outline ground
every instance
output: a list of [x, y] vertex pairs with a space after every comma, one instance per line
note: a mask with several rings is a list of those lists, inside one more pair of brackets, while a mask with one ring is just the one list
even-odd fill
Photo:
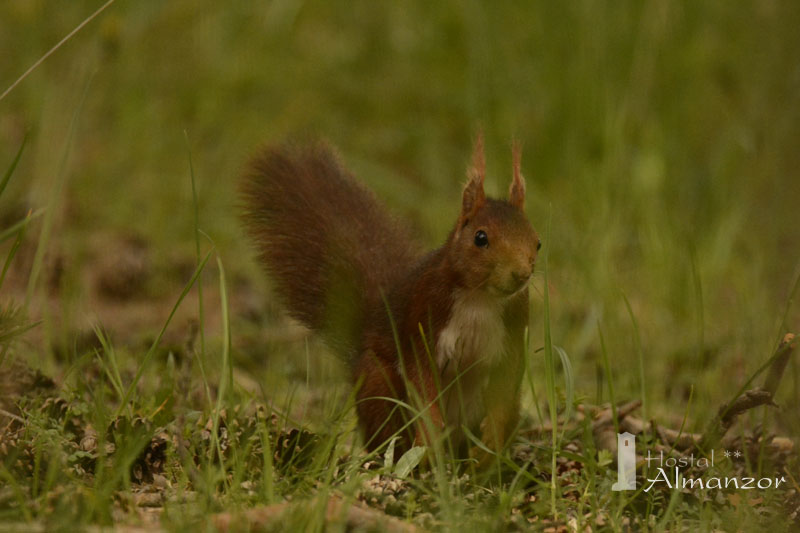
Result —
[[[346, 524], [367, 529], [702, 530], [790, 530], [798, 528], [800, 363], [784, 336], [800, 329], [797, 211], [800, 125], [799, 5], [758, 0], [731, 7], [725, 2], [535, 3], [489, 7], [476, 3], [273, 2], [264, 4], [201, 2], [113, 2], [29, 73], [24, 72], [103, 4], [95, 1], [24, 0], [0, 8], [0, 238], [0, 530], [100, 528], [183, 530], [201, 526], [321, 529]], [[361, 447], [347, 371], [314, 336], [286, 316], [237, 221], [236, 181], [249, 154], [262, 142], [321, 136], [337, 146], [346, 165], [430, 248], [441, 242], [456, 218], [472, 140], [479, 127], [486, 135], [489, 192], [504, 191], [511, 178], [511, 140], [522, 140], [529, 217], [543, 239], [546, 257], [531, 282], [530, 358], [524, 382], [522, 423], [515, 441], [495, 467], [481, 473], [448, 456], [368, 454]], [[786, 479], [778, 488], [673, 490], [661, 483], [644, 493], [658, 466], [645, 455], [672, 451], [682, 458], [715, 456], [715, 465], [682, 468], [684, 477]], [[637, 434], [637, 492], [617, 492], [616, 432]]]

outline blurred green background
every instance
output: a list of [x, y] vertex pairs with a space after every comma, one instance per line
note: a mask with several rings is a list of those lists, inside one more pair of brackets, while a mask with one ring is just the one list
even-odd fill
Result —
[[[42, 364], [57, 365], [59, 345], [74, 346], [93, 320], [108, 324], [118, 337], [154, 334], [191, 273], [195, 250], [189, 151], [198, 187], [201, 229], [211, 237], [228, 272], [234, 308], [234, 347], [242, 368], [258, 369], [280, 347], [303, 353], [303, 339], [274, 344], [262, 332], [283, 324], [236, 220], [236, 181], [248, 156], [260, 143], [295, 136], [322, 136], [338, 147], [349, 167], [397, 213], [410, 220], [423, 243], [440, 244], [456, 217], [472, 140], [481, 125], [487, 138], [488, 190], [502, 194], [510, 178], [512, 138], [522, 140], [530, 219], [547, 240], [554, 342], [564, 347], [572, 360], [580, 396], [604, 400], [598, 331], [603, 331], [618, 397], [641, 397], [634, 324], [624, 302], [628, 298], [640, 333], [645, 362], [645, 394], [651, 414], [680, 421], [694, 386], [690, 421], [706, 420], [772, 352], [782, 332], [800, 329], [800, 307], [788, 303], [800, 257], [800, 175], [800, 3], [771, 1], [502, 2], [136, 1], [118, 0], [0, 101], [0, 167], [7, 168], [27, 132], [28, 145], [7, 192], [0, 200], [0, 228], [54, 199], [46, 268], [31, 299], [31, 318], [46, 318], [30, 345]], [[0, 4], [0, 91], [4, 89], [103, 2], [96, 1], [7, 0]], [[93, 270], [115, 259], [122, 241], [148, 251], [147, 278], [139, 293], [110, 304], [97, 298]], [[791, 362], [779, 394], [779, 404], [800, 405], [800, 364]], [[537, 275], [532, 301], [532, 344], [542, 346], [542, 274]], [[41, 226], [40, 220], [28, 231], [29, 251], [15, 258], [20, 273], [30, 264]], [[779, 414], [779, 431], [798, 433], [800, 414], [790, 409]], [[22, 301], [28, 278], [18, 273], [17, 284], [2, 289]], [[304, 355], [297, 364], [301, 376], [309, 364]]]

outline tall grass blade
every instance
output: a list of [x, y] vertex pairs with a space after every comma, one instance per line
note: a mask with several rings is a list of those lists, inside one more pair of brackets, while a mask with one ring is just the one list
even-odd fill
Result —
[[[206, 352], [205, 331], [204, 294], [202, 279], [197, 285], [198, 295], [198, 313], [200, 344], [200, 350], [198, 354], [195, 350], [195, 355], [201, 375], [207, 399], [210, 406], [212, 402], [211, 392], [205, 369]], [[192, 191], [193, 214], [194, 236], [196, 252], [196, 260], [198, 264], [201, 260], [201, 255], [200, 238], [201, 234], [209, 238], [200, 228], [199, 223], [199, 206], [193, 162], [188, 134], [184, 129], [184, 136], [186, 144]]]
[[18, 85], [46, 60], [50, 56], [68, 41], [84, 27], [112, 4], [116, 1], [114, 0], [109, 0], [85, 19], [54, 46], [43, 55], [5, 90], [0, 96], [0, 102]]
[[[542, 256], [544, 283], [543, 297], [545, 374], [546, 380], [546, 391], [552, 430], [552, 435], [550, 495], [551, 511], [554, 519], [557, 515], [556, 499], [557, 487], [557, 455], [558, 433], [557, 396], [555, 384], [555, 372], [554, 349], [552, 344], [550, 315], [548, 257], [549, 253], [549, 244], [544, 244]], [[548, 217], [544, 243], [550, 243], [551, 221]]]
[[609, 397], [612, 413], [612, 418], [615, 430], [615, 432], [619, 433], [619, 426], [613, 380], [613, 377], [609, 361], [608, 354], [604, 337], [599, 321], [597, 327], [599, 339], [600, 338], [602, 362], [607, 382], [609, 393]]
[[41, 208], [34, 212], [28, 214], [22, 219], [11, 225], [11, 226], [0, 232], [0, 243], [2, 243], [13, 236], [18, 234], [25, 229], [30, 222], [44, 213], [45, 209]]
[[530, 330], [527, 326], [525, 329], [525, 356], [524, 360], [525, 364], [525, 370], [529, 387], [540, 425], [544, 427], [544, 416], [541, 409], [536, 391], [535, 384], [533, 377], [532, 362], [530, 347]]
[[124, 397], [125, 391], [118, 365], [115, 352], [106, 335], [98, 325], [94, 325], [93, 330], [102, 347], [102, 352], [105, 356], [104, 358], [100, 352], [96, 352], [99, 360], [105, 371], [107, 376], [119, 398], [120, 402]]
[[273, 454], [270, 437], [269, 428], [269, 417], [267, 416], [261, 421], [260, 428], [260, 438], [262, 449], [262, 457], [263, 463], [261, 479], [262, 495], [268, 504], [273, 503], [275, 499], [275, 480], [273, 458]]
[[[223, 404], [227, 394], [233, 387], [233, 372], [230, 356], [230, 329], [225, 271], [221, 259], [217, 256], [217, 262], [219, 275], [223, 334], [222, 357], [222, 370], [219, 383], [217, 397], [216, 406], [213, 417], [213, 431], [212, 436], [220, 462], [222, 463], [223, 456], [218, 434], [219, 430], [219, 422]], [[227, 476], [224, 477], [227, 486], [229, 482]]]
[[121, 403], [116, 412], [118, 417], [129, 401], [138, 383], [141, 378], [145, 368], [154, 354], [167, 328], [175, 314], [178, 308], [183, 301], [202, 272], [213, 251], [212, 249], [205, 257], [197, 267], [193, 275], [180, 294], [169, 315], [158, 335], [151, 345], [138, 367], [135, 375], [131, 383], [126, 390]]
[[[704, 298], [702, 282], [697, 260], [697, 254], [694, 245], [690, 243], [690, 248], [691, 270], [695, 301], [698, 331], [697, 332], [697, 357], [698, 365], [703, 359], [703, 354], [705, 351], [705, 323]], [[698, 368], [698, 372], [703, 369]]]
[[11, 264], [23, 241], [25, 232], [26, 224], [18, 231], [17, 236], [8, 253], [1, 272], [0, 273], [0, 287], [1, 289]]
[[11, 164], [5, 173], [0, 183], [0, 195], [1, 197], [11, 177], [17, 166], [27, 142], [28, 137], [27, 133], [23, 138], [23, 140]]
[[12, 339], [21, 335], [35, 327], [39, 324], [37, 321], [36, 323], [26, 324], [21, 325], [13, 328], [8, 331], [0, 332], [0, 344], [5, 344]]
[[793, 305], [798, 292], [800, 289], [800, 260], [795, 267], [795, 278], [793, 282], [781, 316], [773, 352], [776, 352], [786, 332], [792, 332], [793, 328], [788, 325], [787, 320], [790, 311]]
[[33, 519], [33, 516], [31, 512], [31, 504], [29, 496], [19, 482], [18, 477], [8, 470], [4, 464], [0, 463], [0, 478], [5, 482], [4, 485], [10, 489], [17, 504], [26, 522], [31, 523]]
[[31, 269], [24, 307], [28, 309], [32, 300], [44, 259], [44, 255], [47, 250], [54, 221], [55, 208], [60, 197], [66, 179], [68, 159], [77, 130], [78, 120], [83, 108], [92, 81], [91, 77], [86, 83], [78, 105], [71, 118], [65, 145], [60, 161], [56, 182], [46, 206], [46, 210]]
[[671, 455], [679, 439], [683, 434], [686, 422], [687, 422], [689, 413], [692, 405], [694, 389], [694, 383], [690, 387], [688, 401], [687, 399], [687, 404], [681, 424], [678, 430], [678, 438], [676, 438], [674, 443], [671, 445], [669, 455]]
[[217, 262], [219, 270], [221, 307], [223, 334], [223, 361], [224, 377], [227, 381], [227, 386], [231, 391], [233, 387], [233, 367], [230, 356], [231, 340], [230, 328], [229, 311], [225, 271], [221, 259], [217, 256]]
[[[195, 175], [191, 150], [188, 134], [184, 129], [184, 136], [186, 144], [187, 154], [191, 180], [193, 212], [194, 236], [196, 252], [196, 260], [199, 262], [201, 258], [199, 216], [199, 206]], [[204, 311], [203, 284], [202, 282], [197, 285], [198, 295], [198, 305], [199, 325], [201, 366], [205, 358], [205, 330]]]
[[638, 362], [639, 369], [640, 391], [642, 406], [642, 415], [644, 420], [649, 420], [648, 411], [647, 392], [645, 375], [644, 358], [640, 332], [638, 324], [627, 296], [623, 292], [622, 296], [634, 330], [634, 336], [635, 346]]
[[[564, 374], [565, 384], [565, 401], [566, 401], [564, 418], [567, 422], [571, 419], [575, 395], [575, 382], [573, 369], [568, 355], [564, 349], [558, 346], [554, 346], [553, 348], [559, 356]], [[566, 425], [562, 431], [562, 437], [566, 427]]]

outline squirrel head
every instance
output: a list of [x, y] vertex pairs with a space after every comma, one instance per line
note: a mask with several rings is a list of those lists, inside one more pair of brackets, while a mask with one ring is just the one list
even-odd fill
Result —
[[520, 170], [521, 149], [517, 142], [513, 148], [513, 176], [507, 200], [487, 198], [484, 192], [485, 164], [482, 135], [479, 134], [474, 148], [472, 165], [468, 172], [468, 181], [463, 191], [461, 213], [448, 245], [448, 254], [450, 263], [467, 289], [480, 289], [501, 297], [513, 295], [525, 287], [530, 279], [541, 243], [538, 235], [524, 213], [525, 183]]

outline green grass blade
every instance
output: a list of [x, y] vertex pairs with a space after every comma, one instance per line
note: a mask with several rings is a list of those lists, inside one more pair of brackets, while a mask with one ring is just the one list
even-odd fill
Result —
[[119, 416], [129, 401], [138, 383], [141, 378], [145, 368], [154, 354], [167, 328], [179, 307], [204, 269], [206, 264], [210, 258], [213, 251], [212, 249], [205, 257], [197, 267], [189, 282], [186, 284], [159, 333], [139, 365], [136, 373], [131, 383], [126, 390], [121, 403], [118, 408], [115, 416]]
[[[192, 191], [193, 219], [195, 237], [196, 259], [199, 263], [201, 257], [199, 215], [199, 206], [195, 175], [191, 150], [188, 134], [184, 129], [184, 136], [186, 144], [187, 154], [190, 173]], [[200, 360], [205, 361], [205, 330], [204, 309], [203, 286], [202, 282], [197, 285], [198, 293], [198, 310], [199, 324], [200, 346]]]
[[401, 456], [396, 465], [393, 472], [396, 477], [400, 479], [405, 479], [420, 462], [424, 456], [426, 449], [424, 446], [414, 446]]
[[[194, 354], [200, 371], [206, 395], [209, 405], [212, 405], [211, 389], [209, 383], [206, 373], [205, 365], [206, 355], [205, 330], [204, 293], [202, 280], [197, 284], [198, 294], [198, 311], [200, 346], [200, 351]], [[188, 135], [184, 129], [184, 136], [186, 144], [192, 192], [194, 235], [196, 254], [196, 260], [199, 264], [201, 258], [200, 235], [204, 236], [214, 243], [199, 227], [199, 206], [193, 162]]]
[[0, 287], [1, 289], [4, 282], [12, 261], [19, 249], [23, 241], [24, 236], [25, 232], [25, 226], [21, 229], [20, 229], [15, 240], [10, 249], [3, 266], [2, 271], [0, 271]]
[[259, 428], [260, 439], [262, 448], [262, 456], [263, 464], [261, 478], [262, 496], [269, 505], [275, 501], [275, 474], [273, 460], [273, 453], [270, 436], [269, 427], [269, 416], [267, 415], [264, 419], [260, 421]]
[[525, 371], [528, 384], [540, 426], [544, 426], [545, 423], [543, 414], [538, 400], [538, 396], [536, 392], [535, 381], [533, 377], [532, 362], [530, 347], [530, 330], [527, 326], [525, 329], [525, 356], [524, 360], [525, 364]]
[[119, 398], [120, 402], [124, 397], [124, 388], [120, 372], [118, 366], [115, 352], [107, 337], [98, 325], [94, 325], [93, 328], [96, 336], [100, 343], [103, 350], [104, 358], [99, 352], [96, 352], [99, 360], [105, 371], [107, 376]]
[[[216, 406], [214, 411], [212, 436], [220, 462], [223, 463], [223, 455], [218, 436], [220, 416], [226, 396], [233, 387], [233, 383], [232, 364], [230, 358], [230, 330], [225, 272], [221, 259], [217, 256], [217, 263], [219, 272], [219, 276], [221, 305], [223, 334], [222, 357], [222, 370], [218, 387]], [[229, 481], [226, 475], [223, 480], [227, 486]]]
[[31, 512], [31, 499], [19, 482], [18, 478], [8, 470], [4, 464], [0, 463], [0, 479], [5, 480], [5, 486], [11, 489], [18, 506], [22, 513], [25, 520], [29, 523], [33, 520], [33, 516]]
[[28, 135], [26, 134], [11, 164], [7, 170], [3, 177], [0, 181], [0, 195], [1, 197], [10, 179], [18, 164], [22, 154], [27, 142]]
[[221, 259], [217, 256], [217, 262], [219, 270], [220, 291], [223, 335], [223, 354], [222, 352], [223, 361], [224, 377], [227, 381], [227, 386], [231, 391], [233, 387], [233, 367], [230, 354], [231, 342], [229, 311], [225, 271]]
[[[549, 293], [549, 270], [548, 266], [549, 244], [545, 244], [543, 248], [542, 258], [544, 282], [543, 299], [544, 354], [545, 358], [546, 391], [552, 430], [551, 470], [550, 493], [551, 512], [554, 518], [557, 516], [556, 498], [557, 488], [557, 455], [558, 433], [557, 396], [555, 382], [555, 372], [554, 349], [552, 344]], [[551, 222], [549, 217], [543, 242], [550, 243]]]
[[[690, 242], [689, 244], [691, 272], [694, 295], [694, 303], [696, 307], [697, 329], [697, 359], [699, 365], [703, 359], [703, 354], [705, 351], [705, 310], [703, 286], [698, 264], [696, 251], [694, 245]], [[702, 368], [697, 368], [698, 372], [702, 371]]]
[[623, 292], [622, 296], [634, 330], [634, 339], [639, 368], [640, 392], [642, 404], [642, 415], [644, 420], [649, 420], [648, 409], [646, 381], [645, 376], [644, 357], [639, 327], [631, 306], [627, 297]]
[[[571, 419], [575, 395], [575, 382], [573, 369], [568, 355], [564, 349], [559, 346], [553, 346], [561, 361], [562, 367], [564, 373], [566, 402], [564, 418], [566, 423]], [[566, 425], [562, 430], [562, 438], [566, 429]]]
[[793, 330], [796, 332], [792, 327], [788, 326], [787, 320], [792, 307], [798, 292], [800, 289], [800, 262], [799, 260], [795, 268], [795, 278], [793, 282], [784, 306], [779, 323], [777, 335], [773, 350], [775, 352], [782, 341], [784, 334]]
[[612, 412], [612, 416], [615, 432], [619, 434], [619, 427], [613, 381], [613, 377], [609, 361], [608, 354], [604, 338], [600, 324], [598, 323], [597, 328], [601, 346], [601, 350], [602, 362], [607, 382], [609, 393], [609, 399]]
[[668, 455], [671, 455], [680, 437], [683, 433], [688, 417], [692, 404], [694, 391], [694, 387], [693, 383], [690, 387], [688, 401], [687, 399], [687, 404], [681, 424], [678, 430], [678, 436], [675, 440], [675, 442], [671, 445], [670, 450]]
[[72, 146], [77, 130], [78, 120], [83, 109], [92, 79], [91, 77], [86, 83], [80, 100], [71, 118], [66, 141], [61, 157], [55, 185], [47, 202], [47, 206], [30, 273], [24, 307], [28, 309], [32, 300], [49, 242], [53, 224], [55, 208], [61, 196], [67, 173], [67, 165]]
[[0, 243], [2, 243], [13, 236], [18, 234], [24, 230], [31, 221], [40, 216], [46, 211], [42, 208], [32, 213], [27, 215], [22, 219], [11, 225], [11, 226], [0, 232]]
[[7, 331], [0, 332], [0, 344], [5, 344], [12, 339], [21, 335], [28, 331], [37, 326], [41, 322], [37, 322], [33, 323], [29, 323], [21, 324], [17, 326], [11, 328]]
[[[42, 208], [33, 213], [28, 213], [25, 219], [19, 223], [19, 226], [16, 230], [16, 238], [7, 255], [2, 270], [0, 273], [0, 288], [2, 288], [4, 282], [12, 261], [19, 250], [24, 238], [29, 223], [32, 219], [41, 215], [44, 211]], [[0, 237], [0, 242], [3, 242], [4, 238]]]
[[0, 96], [0, 102], [18, 85], [26, 78], [37, 68], [51, 55], [67, 42], [85, 26], [104, 11], [108, 7], [116, 1], [114, 0], [109, 0], [96, 10], [71, 31], [54, 46], [43, 55], [5, 90]]

